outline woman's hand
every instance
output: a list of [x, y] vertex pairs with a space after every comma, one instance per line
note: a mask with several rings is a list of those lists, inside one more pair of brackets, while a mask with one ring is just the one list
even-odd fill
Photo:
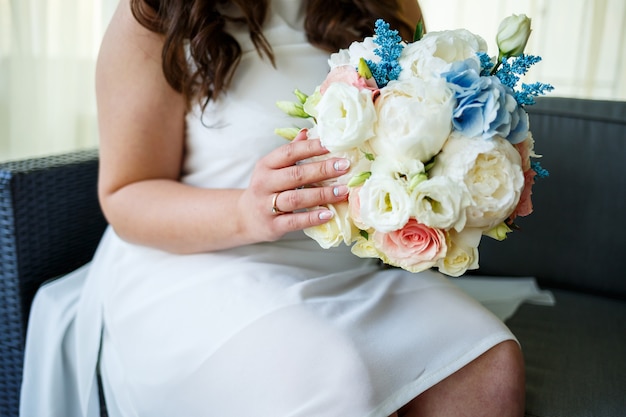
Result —
[[[168, 84], [161, 67], [162, 37], [142, 27], [132, 16], [128, 0], [120, 3], [104, 37], [98, 60], [96, 79], [100, 141], [100, 164], [99, 195], [104, 214], [118, 236], [127, 241], [177, 253], [198, 253], [220, 250], [263, 241], [275, 240], [288, 232], [324, 223], [333, 215], [327, 210], [317, 209], [307, 212], [303, 210], [344, 200], [347, 194], [346, 187], [310, 187], [314, 183], [345, 174], [349, 169], [345, 162], [334, 157], [325, 161], [301, 162], [307, 159], [327, 155], [328, 151], [321, 146], [318, 140], [307, 140], [304, 131], [294, 141], [273, 151], [258, 162], [248, 189], [200, 188], [181, 183], [180, 176], [184, 156], [186, 103], [183, 96]], [[279, 212], [271, 212], [274, 205]]]
[[286, 233], [322, 224], [331, 219], [333, 215], [332, 211], [318, 207], [326, 204], [347, 200], [348, 188], [344, 185], [319, 187], [311, 185], [343, 175], [350, 169], [350, 160], [338, 158], [302, 162], [308, 159], [327, 154], [328, 150], [322, 147], [318, 139], [306, 140], [306, 131], [301, 131], [293, 141], [278, 148], [261, 159], [257, 164], [252, 176], [249, 188], [242, 193], [239, 203], [240, 213], [243, 213], [242, 226], [252, 233], [252, 240], [271, 241], [278, 239]]

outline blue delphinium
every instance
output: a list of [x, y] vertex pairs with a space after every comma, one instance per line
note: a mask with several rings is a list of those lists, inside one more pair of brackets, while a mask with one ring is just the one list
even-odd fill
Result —
[[453, 128], [469, 137], [480, 137], [489, 139], [496, 135], [505, 138], [513, 144], [519, 143], [526, 138], [528, 131], [528, 121], [526, 113], [518, 106], [514, 97], [514, 91], [509, 87], [503, 84], [498, 77], [481, 75], [481, 66], [474, 58], [452, 63], [449, 71], [442, 74], [454, 92], [457, 103], [453, 113]]
[[402, 39], [399, 35], [397, 30], [391, 30], [389, 24], [379, 18], [375, 23], [375, 35], [373, 41], [378, 47], [373, 51], [381, 60], [377, 63], [367, 59], [367, 64], [379, 88], [386, 86], [389, 81], [398, 79], [401, 69], [398, 60], [403, 49]]

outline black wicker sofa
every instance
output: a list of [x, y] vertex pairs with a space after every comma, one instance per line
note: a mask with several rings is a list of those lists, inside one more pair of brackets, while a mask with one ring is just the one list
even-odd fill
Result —
[[[626, 255], [626, 236], [623, 218], [626, 214], [626, 102], [617, 102], [560, 98], [543, 98], [529, 109], [537, 152], [543, 154], [542, 165], [551, 172], [549, 178], [538, 180], [533, 193], [535, 213], [519, 222], [521, 230], [514, 233], [502, 244], [485, 239], [481, 245], [480, 275], [535, 276], [542, 287], [552, 290], [557, 304], [552, 307], [524, 304], [507, 323], [522, 343], [527, 367], [527, 417], [626, 417], [626, 273], [623, 260]], [[96, 193], [98, 151], [91, 150], [0, 164], [0, 417], [17, 417], [25, 333], [31, 301], [38, 287], [44, 282], [69, 272], [90, 260], [106, 224], [98, 205]]]

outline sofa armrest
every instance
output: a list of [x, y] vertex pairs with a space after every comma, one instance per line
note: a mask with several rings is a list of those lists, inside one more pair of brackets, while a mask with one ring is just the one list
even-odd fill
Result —
[[97, 192], [98, 154], [96, 150], [87, 150], [46, 157], [34, 158], [0, 164], [0, 415], [17, 416], [26, 327], [31, 303], [37, 289], [44, 281], [69, 272], [86, 263], [91, 259], [106, 225], [98, 203]]
[[539, 161], [551, 174], [545, 179], [537, 179], [533, 192], [534, 213], [527, 218], [515, 219], [521, 230], [510, 234], [504, 243], [485, 238], [481, 243], [479, 274], [484, 275], [500, 275], [535, 276], [541, 285], [594, 293], [626, 299], [626, 282], [623, 278], [623, 255], [626, 250], [626, 236], [622, 231], [622, 219], [626, 210], [626, 171], [623, 166], [626, 159], [626, 102], [551, 97], [537, 99], [537, 104], [528, 108], [537, 153], [545, 155]]

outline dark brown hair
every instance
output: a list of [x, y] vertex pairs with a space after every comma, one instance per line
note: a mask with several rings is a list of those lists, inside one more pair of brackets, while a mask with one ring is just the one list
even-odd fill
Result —
[[[227, 0], [131, 0], [131, 10], [138, 22], [147, 28], [164, 36], [164, 47], [162, 53], [162, 66], [167, 81], [175, 89], [184, 94], [188, 101], [203, 96], [207, 101], [217, 96], [228, 87], [241, 56], [241, 49], [237, 41], [223, 29], [227, 20], [247, 26], [251, 39], [259, 54], [273, 62], [272, 49], [263, 35], [261, 27], [266, 17], [270, 0], [229, 0], [240, 9], [240, 17], [235, 18], [219, 13], [217, 5], [226, 4]], [[347, 46], [353, 41], [372, 35], [375, 21], [380, 17], [390, 24], [391, 28], [398, 30], [404, 39], [410, 40], [414, 29], [402, 16], [402, 11], [398, 0], [303, 0], [306, 4], [305, 30], [310, 43], [331, 53]], [[191, 72], [187, 59], [186, 44], [195, 68]]]

